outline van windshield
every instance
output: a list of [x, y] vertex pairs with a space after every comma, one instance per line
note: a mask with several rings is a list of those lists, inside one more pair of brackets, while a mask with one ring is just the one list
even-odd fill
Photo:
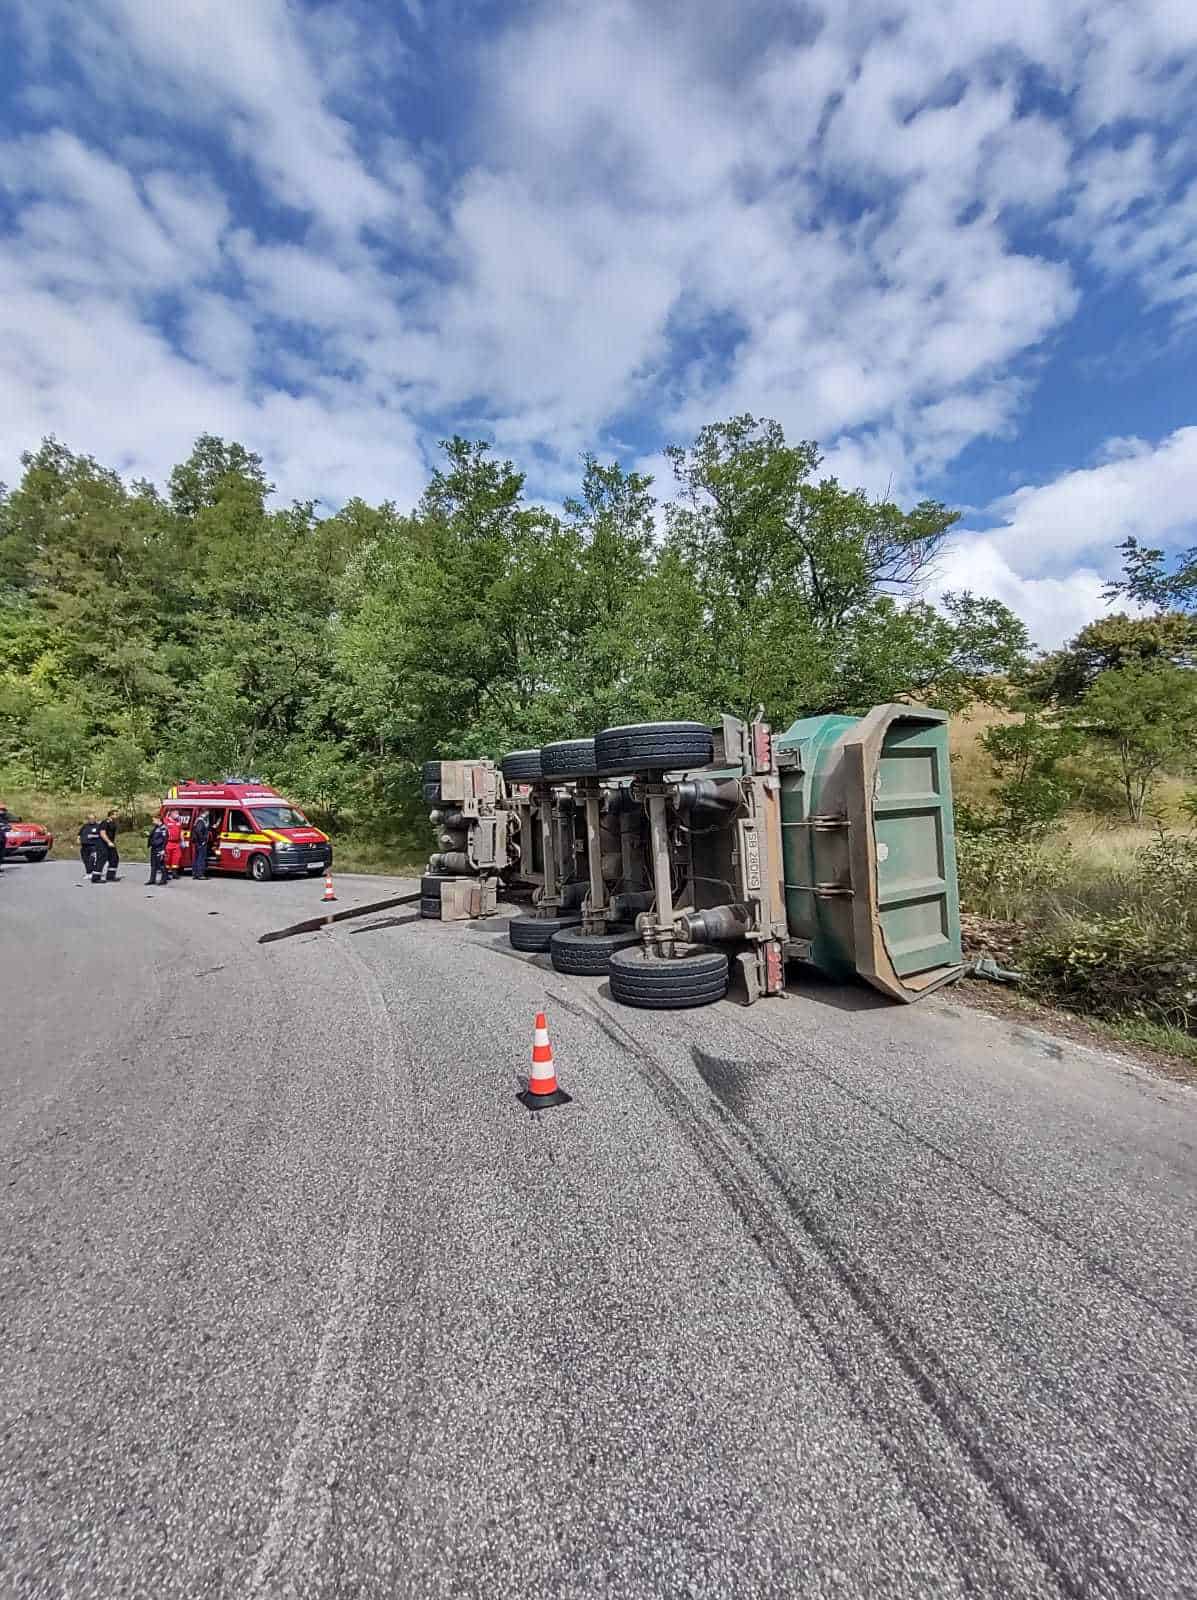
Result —
[[271, 806], [254, 806], [252, 813], [259, 829], [283, 829], [309, 826], [306, 818], [294, 807], [287, 805], [273, 805]]

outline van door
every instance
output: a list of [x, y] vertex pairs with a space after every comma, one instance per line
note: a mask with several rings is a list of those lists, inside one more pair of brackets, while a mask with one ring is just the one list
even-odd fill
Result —
[[246, 812], [238, 807], [230, 807], [224, 816], [221, 850], [220, 865], [223, 870], [243, 873], [248, 870], [249, 859], [252, 852], [253, 827]]
[[194, 807], [189, 805], [174, 803], [168, 808], [179, 817], [182, 831], [181, 838], [181, 871], [189, 870], [192, 864], [193, 857], [191, 845], [191, 823], [194, 813]]

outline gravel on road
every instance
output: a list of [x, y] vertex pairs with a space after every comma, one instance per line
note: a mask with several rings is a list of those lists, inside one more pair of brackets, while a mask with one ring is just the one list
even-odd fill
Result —
[[[505, 921], [440, 925], [401, 905], [262, 946], [260, 936], [320, 915], [321, 882], [243, 883], [81, 885], [70, 862], [48, 862], [0, 877], [0, 1594], [33, 1597], [517, 1596], [1167, 1597], [1197, 1595], [1197, 1098], [1131, 1064], [962, 1007], [948, 991], [909, 1008], [803, 978], [780, 1000], [657, 1014], [619, 1008], [602, 978], [568, 978], [508, 945]], [[538, 1009], [546, 1010], [566, 1107], [529, 1114], [518, 1101]], [[338, 912], [418, 889], [418, 882], [337, 875]]]

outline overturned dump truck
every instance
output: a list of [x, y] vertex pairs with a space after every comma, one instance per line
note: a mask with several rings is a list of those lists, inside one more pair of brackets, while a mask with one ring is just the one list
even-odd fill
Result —
[[[521, 949], [548, 949], [559, 972], [608, 975], [613, 1000], [651, 1010], [696, 1007], [723, 998], [737, 970], [746, 1002], [783, 992], [786, 962], [805, 962], [834, 979], [861, 978], [892, 998], [907, 1003], [960, 975], [962, 964], [946, 715], [920, 707], [889, 703], [859, 718], [830, 715], [801, 719], [778, 736], [763, 722], [724, 716], [716, 729], [692, 722], [661, 722], [606, 729], [591, 740], [571, 740], [522, 753], [497, 810], [528, 805], [530, 819], [508, 826], [536, 882], [532, 912], [511, 921], [511, 942]], [[512, 798], [523, 785], [532, 800]]]

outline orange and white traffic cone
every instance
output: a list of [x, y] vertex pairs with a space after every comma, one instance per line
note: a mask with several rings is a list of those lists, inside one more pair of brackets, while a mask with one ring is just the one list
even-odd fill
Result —
[[531, 1072], [527, 1089], [518, 1097], [529, 1110], [538, 1110], [569, 1103], [571, 1098], [558, 1086], [552, 1049], [549, 1039], [545, 1014], [539, 1011], [535, 1020]]
[[324, 886], [324, 892], [322, 898], [322, 903], [336, 901], [331, 870], [325, 875]]

